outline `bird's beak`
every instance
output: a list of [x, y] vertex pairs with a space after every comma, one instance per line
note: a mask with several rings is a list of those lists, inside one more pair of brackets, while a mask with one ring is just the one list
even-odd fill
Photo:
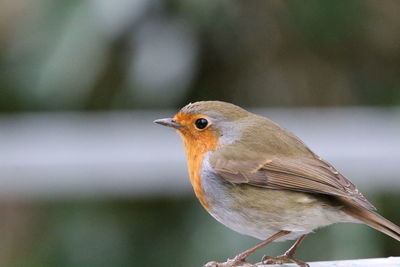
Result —
[[175, 121], [174, 119], [170, 118], [166, 118], [164, 119], [159, 119], [154, 121], [154, 123], [155, 123], [165, 126], [171, 127], [176, 129], [181, 128], [184, 126], [180, 124]]

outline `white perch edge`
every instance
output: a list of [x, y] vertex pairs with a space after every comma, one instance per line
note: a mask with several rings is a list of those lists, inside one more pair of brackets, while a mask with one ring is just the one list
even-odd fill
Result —
[[[382, 258], [360, 259], [349, 260], [331, 261], [308, 262], [307, 263], [312, 267], [376, 267], [380, 266], [387, 267], [400, 267], [400, 257], [389, 257], [387, 258]], [[275, 265], [262, 265], [258, 267], [297, 267], [297, 265], [290, 263], [291, 264]]]

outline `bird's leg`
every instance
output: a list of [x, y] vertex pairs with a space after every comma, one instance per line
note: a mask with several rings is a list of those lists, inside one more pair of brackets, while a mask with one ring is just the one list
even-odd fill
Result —
[[220, 263], [213, 261], [208, 263], [203, 267], [231, 267], [239, 265], [250, 266], [255, 266], [245, 261], [246, 258], [252, 254], [257, 250], [261, 248], [279, 238], [290, 233], [290, 231], [279, 231], [279, 232], [253, 247], [239, 254], [232, 259], [228, 259], [226, 262]]
[[301, 267], [306, 267], [310, 266], [306, 263], [302, 261], [295, 258], [294, 259], [294, 255], [297, 249], [303, 241], [305, 239], [306, 235], [302, 235], [301, 237], [297, 239], [295, 243], [282, 255], [277, 257], [264, 256], [262, 259], [261, 264], [282, 264], [286, 262], [293, 262], [300, 266]]
[[293, 257], [297, 249], [301, 244], [304, 240], [307, 235], [303, 235], [299, 238], [298, 238], [292, 246], [292, 247], [288, 248], [290, 249], [288, 250], [284, 253], [284, 255], [289, 257]]

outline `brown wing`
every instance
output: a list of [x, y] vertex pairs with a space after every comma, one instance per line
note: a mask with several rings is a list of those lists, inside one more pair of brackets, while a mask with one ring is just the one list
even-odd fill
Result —
[[338, 172], [335, 168], [328, 163], [317, 156], [301, 158], [283, 157], [277, 158], [257, 155], [253, 152], [241, 153], [241, 157], [228, 153], [219, 153], [215, 151], [211, 161], [212, 166], [217, 173], [224, 179], [233, 183], [245, 183], [250, 185], [272, 189], [284, 189], [312, 193], [317, 193], [344, 197], [369, 210], [375, 210], [374, 206], [365, 199], [364, 197], [352, 183]]

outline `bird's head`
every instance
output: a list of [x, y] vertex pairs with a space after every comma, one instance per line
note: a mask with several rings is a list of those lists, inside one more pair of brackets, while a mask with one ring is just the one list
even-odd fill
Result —
[[217, 146], [232, 143], [240, 138], [241, 131], [243, 127], [244, 118], [245, 118], [252, 114], [235, 105], [229, 103], [218, 101], [203, 101], [199, 102], [191, 103], [184, 107], [172, 118], [161, 119], [154, 121], [155, 123], [174, 128], [179, 132], [183, 139], [186, 149], [194, 148], [202, 150], [207, 150], [215, 149]]

